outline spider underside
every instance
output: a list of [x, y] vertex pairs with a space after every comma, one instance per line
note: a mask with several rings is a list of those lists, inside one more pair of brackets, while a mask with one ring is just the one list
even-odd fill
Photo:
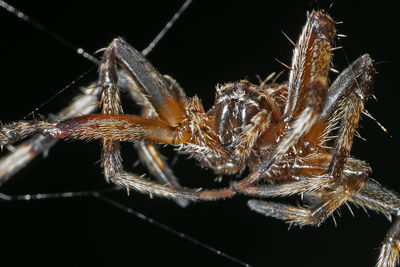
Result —
[[[50, 121], [20, 121], [2, 125], [0, 129], [0, 146], [12, 144], [34, 134], [40, 134], [29, 139], [14, 152], [0, 161], [0, 183], [5, 181], [37, 154], [44, 153], [59, 139], [101, 139], [103, 148], [102, 163], [106, 179], [120, 186], [154, 195], [175, 199], [183, 206], [187, 205], [187, 201], [212, 200], [231, 197], [238, 193], [261, 197], [283, 197], [291, 195], [301, 195], [305, 205], [298, 206], [252, 199], [248, 203], [250, 208], [265, 215], [299, 225], [319, 225], [339, 207], [347, 202], [378, 211], [390, 218], [399, 213], [400, 200], [397, 194], [383, 187], [368, 177], [372, 170], [367, 163], [350, 156], [351, 146], [365, 102], [372, 93], [375, 71], [372, 60], [367, 54], [358, 58], [329, 85], [328, 75], [336, 32], [333, 20], [324, 12], [314, 11], [309, 16], [295, 47], [288, 82], [281, 84], [268, 80], [258, 85], [242, 80], [217, 87], [214, 106], [206, 112], [197, 96], [188, 98], [177, 82], [168, 76], [163, 76], [136, 50], [121, 39], [114, 39], [105, 52], [99, 70], [99, 85], [88, 89], [68, 107]], [[173, 145], [183, 152], [195, 157], [202, 166], [212, 169], [216, 174], [238, 174], [249, 168], [250, 175], [226, 188], [211, 190], [190, 189], [181, 187], [173, 173], [152, 143]], [[140, 157], [151, 173], [159, 181], [155, 182], [124, 170], [122, 164], [119, 145], [120, 141], [134, 142]], [[383, 243], [377, 266], [395, 266], [400, 243], [400, 219], [396, 218]], [[123, 114], [119, 93], [121, 89], [129, 91], [132, 97], [143, 108], [140, 116]], [[101, 104], [101, 114], [90, 114], [95, 111], [98, 98]]]

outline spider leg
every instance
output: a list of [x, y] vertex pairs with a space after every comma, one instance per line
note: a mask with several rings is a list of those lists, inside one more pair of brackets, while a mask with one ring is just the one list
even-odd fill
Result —
[[323, 189], [332, 184], [332, 180], [330, 177], [321, 175], [312, 178], [308, 177], [299, 177], [298, 181], [276, 184], [258, 185], [248, 186], [243, 188], [240, 192], [245, 194], [252, 195], [260, 197], [283, 197], [298, 194], [312, 192]]
[[[365, 163], [355, 158], [349, 158], [344, 167], [344, 173], [345, 185], [348, 187], [353, 187], [350, 195], [354, 195], [350, 200], [359, 204], [382, 212], [387, 215], [394, 212], [394, 208], [388, 211], [386, 207], [393, 207], [400, 203], [400, 202], [389, 202], [399, 198], [393, 198], [394, 193], [389, 193], [390, 191], [379, 186], [380, 190], [370, 185], [373, 183], [368, 181], [364, 188], [363, 186], [368, 175], [371, 171], [370, 167]], [[338, 187], [337, 182], [331, 179], [330, 175], [325, 173], [317, 174], [301, 174], [301, 170], [293, 181], [271, 184], [253, 185], [239, 188], [241, 193], [261, 197], [283, 197], [298, 194], [308, 194], [312, 195], [318, 192], [322, 192], [327, 189], [331, 191], [331, 188]], [[305, 164], [304, 170], [310, 170], [313, 166]], [[317, 158], [322, 158], [326, 155], [319, 154], [314, 157]], [[379, 203], [377, 196], [381, 196], [382, 199]], [[271, 176], [271, 180], [274, 180], [275, 176]], [[382, 204], [384, 199], [387, 204]], [[372, 205], [371, 207], [367, 206], [368, 204]], [[370, 200], [375, 197], [374, 201]], [[323, 165], [328, 165], [327, 163]]]
[[[357, 128], [361, 113], [363, 111], [365, 102], [371, 94], [376, 73], [371, 58], [367, 55], [363, 55], [353, 62], [347, 69], [342, 72], [332, 85], [329, 92], [328, 98], [320, 119], [328, 122], [327, 132], [335, 126], [340, 119], [340, 126], [333, 146], [332, 159], [328, 168], [328, 172], [335, 181], [340, 180], [342, 175], [344, 166], [349, 154], [352, 144], [354, 135]], [[313, 134], [311, 129], [311, 134]]]
[[[146, 141], [178, 144], [190, 136], [177, 136], [177, 132], [172, 130], [185, 118], [186, 99], [181, 90], [177, 90], [176, 86], [168, 87], [167, 83], [162, 77], [140, 53], [120, 39], [115, 39], [106, 50], [100, 69], [99, 85], [103, 88], [102, 102], [103, 106], [102, 113], [108, 116], [115, 116], [122, 111], [119, 99], [117, 87], [118, 81], [117, 68], [117, 64], [125, 70], [140, 86], [138, 86], [144, 96], [149, 102], [159, 117], [160, 121], [141, 119], [143, 122], [149, 122], [150, 131], [146, 131], [146, 138], [139, 138], [138, 141]], [[155, 183], [151, 183], [135, 175], [123, 171], [120, 153], [118, 138], [107, 136], [103, 136], [103, 164], [106, 178], [120, 185], [140, 191], [167, 197], [193, 199], [205, 198], [226, 197], [234, 194], [233, 190], [227, 189], [216, 190], [219, 192], [214, 194], [215, 191], [206, 191], [201, 193], [192, 191], [168, 187]], [[140, 128], [136, 127], [135, 129], [143, 128], [143, 123], [140, 123]], [[135, 136], [138, 131], [135, 130]]]
[[379, 184], [379, 183], [370, 178], [363, 188], [356, 194], [352, 197], [351, 201], [360, 206], [366, 208], [371, 209], [384, 214], [391, 221], [391, 214], [400, 215], [400, 198], [398, 193], [392, 191]]
[[160, 120], [167, 122], [170, 126], [175, 126], [181, 121], [185, 114], [186, 98], [182, 91], [176, 86], [169, 86], [166, 80], [140, 53], [121, 39], [114, 39], [105, 52], [100, 68], [99, 86], [103, 87], [103, 114], [115, 114], [120, 113], [121, 109], [117, 87], [118, 79], [117, 66], [122, 67], [129, 76], [137, 83], [137, 87], [144, 98], [151, 104]]
[[[174, 128], [169, 126], [164, 122], [130, 115], [119, 115], [93, 114], [62, 121], [58, 123], [53, 123], [42, 121], [21, 121], [5, 125], [1, 128], [0, 135], [0, 145], [10, 144], [26, 137], [30, 135], [38, 133], [46, 135], [50, 135], [56, 138], [70, 138], [74, 139], [85, 138], [98, 138], [111, 141], [118, 140], [131, 140], [155, 142], [173, 143], [175, 139]], [[119, 185], [139, 191], [170, 198], [181, 198], [193, 200], [204, 199], [212, 199], [228, 197], [232, 196], [235, 192], [231, 189], [209, 190], [202, 191], [198, 190], [180, 189], [162, 185], [148, 180], [133, 174], [123, 171], [121, 159], [119, 156], [119, 146], [113, 151], [105, 151], [112, 157], [113, 162], [106, 162], [106, 164], [119, 164], [116, 166], [107, 166], [112, 169], [106, 169], [109, 179]], [[117, 151], [118, 153], [111, 153]]]
[[[177, 116], [183, 116], [183, 112], [180, 105], [176, 103], [175, 99], [168, 90], [161, 76], [144, 58], [139, 52], [129, 46], [120, 39], [115, 39], [106, 50], [100, 69], [99, 86], [103, 87], [102, 104], [103, 106], [102, 113], [110, 115], [122, 112], [117, 86], [118, 82], [117, 68], [118, 64], [139, 84], [138, 88], [142, 90], [143, 99], [147, 98], [159, 117], [170, 124], [176, 124], [178, 121]], [[111, 137], [103, 138], [103, 153], [102, 160], [105, 173], [106, 179], [127, 188], [133, 188], [139, 191], [170, 197], [177, 197], [184, 194], [177, 194], [177, 190], [148, 181], [134, 174], [128, 173], [123, 170], [118, 139], [116, 140]], [[164, 130], [169, 125], [166, 123], [163, 126]], [[144, 141], [141, 137], [138, 141]], [[170, 138], [172, 133], [169, 133]]]
[[[286, 123], [286, 128], [280, 138], [281, 140], [273, 153], [258, 166], [258, 177], [265, 177], [271, 167], [274, 163], [279, 161], [289, 150], [293, 146], [298, 143], [301, 137], [308, 132], [318, 119], [323, 109], [328, 87], [328, 74], [330, 66], [331, 56], [331, 45], [336, 35], [336, 33], [333, 20], [327, 15], [321, 12], [313, 11], [308, 17], [306, 24], [298, 41], [294, 51], [289, 79], [288, 90], [288, 97], [284, 113], [284, 123]], [[292, 125], [289, 129], [288, 125]]]
[[[154, 145], [149, 143], [142, 142], [138, 142], [134, 144], [134, 145], [138, 153], [140, 159], [142, 163], [146, 166], [150, 173], [159, 183], [174, 187], [180, 189], [184, 188], [180, 185], [178, 178], [174, 174], [172, 170]], [[176, 199], [177, 204], [181, 206], [181, 207], [185, 207], [189, 205], [189, 201], [185, 199]]]
[[[25, 166], [38, 155], [43, 154], [46, 156], [51, 147], [56, 144], [58, 140], [50, 136], [37, 135], [13, 148], [9, 154], [1, 158], [0, 163], [0, 185], [8, 180], [8, 179]], [[97, 108], [100, 90], [94, 86], [83, 88], [83, 93], [75, 98], [71, 104], [60, 112], [50, 118], [52, 121], [56, 121], [81, 115], [89, 114]]]
[[380, 267], [391, 267], [395, 266], [398, 261], [398, 256], [400, 249], [400, 217], [397, 217], [394, 224], [392, 226], [389, 230], [384, 240], [380, 253], [377, 265], [375, 266]]
[[[247, 203], [251, 209], [270, 217], [272, 217], [300, 225], [319, 225], [340, 206], [358, 192], [364, 185], [368, 179], [371, 169], [360, 161], [355, 160], [352, 167], [358, 166], [357, 173], [349, 170], [348, 175], [342, 184], [334, 184], [326, 190], [324, 188], [315, 190], [312, 186], [308, 188], [304, 188], [303, 192], [305, 192], [314, 199], [310, 207], [297, 207], [285, 204], [255, 200], [251, 200]], [[293, 191], [293, 185], [290, 183], [284, 183], [279, 187], [274, 189], [280, 189], [282, 192], [274, 192], [273, 187], [269, 188], [267, 187], [269, 190], [264, 191], [264, 195], [276, 196], [279, 195], [287, 195], [285, 189]], [[325, 182], [329, 183], [328, 178]], [[301, 192], [299, 187], [299, 192]]]
[[[136, 142], [134, 146], [142, 163], [146, 166], [152, 176], [160, 183], [168, 185], [177, 188], [183, 188], [179, 183], [178, 179], [173, 172], [158, 150], [153, 144], [144, 142]], [[142, 116], [146, 118], [158, 119], [158, 116], [151, 104], [143, 94], [139, 88], [139, 85], [123, 70], [118, 73], [118, 86], [128, 91], [135, 102], [142, 106]], [[168, 88], [177, 92], [176, 94], [184, 98], [185, 94], [177, 82], [168, 76], [164, 75], [163, 78], [168, 82]], [[189, 203], [186, 199], [176, 199], [175, 201], [182, 207], [186, 207]]]
[[[118, 78], [116, 70], [117, 62], [123, 66], [124, 70], [128, 73], [128, 77], [132, 77], [135, 81], [134, 85], [138, 84], [135, 89], [139, 89], [137, 94], [131, 94], [139, 101], [144, 103], [151, 102], [147, 106], [155, 109], [155, 113], [167, 121], [169, 117], [173, 118], [175, 114], [165, 114], [169, 107], [166, 103], [167, 99], [173, 101], [173, 98], [168, 91], [166, 86], [162, 78], [154, 68], [141, 56], [139, 52], [130, 47], [119, 39], [115, 39], [104, 54], [104, 59], [100, 69], [100, 84], [103, 88], [103, 114], [118, 114], [121, 110], [117, 88]], [[127, 187], [132, 187], [141, 191], [141, 187], [140, 183], [134, 184], [142, 179], [136, 175], [127, 173], [123, 171], [120, 155], [119, 146], [119, 141], [112, 140], [112, 135], [110, 139], [103, 138], [103, 164], [105, 171], [106, 178], [118, 184], [121, 184]], [[149, 193], [158, 193], [157, 189], [155, 188]], [[178, 106], [178, 114], [182, 113]], [[141, 141], [145, 138], [141, 138], [137, 141]], [[161, 132], [157, 134], [163, 136]], [[175, 104], [170, 106], [176, 107]]]
[[168, 126], [165, 122], [157, 120], [145, 119], [141, 117], [130, 115], [124, 115], [92, 114], [73, 118], [54, 123], [43, 121], [21, 121], [3, 125], [0, 134], [0, 145], [4, 145], [11, 144], [15, 142], [37, 133], [45, 135], [50, 135], [56, 138], [87, 139], [110, 139], [128, 141], [138, 141], [155, 142], [169, 144], [179, 144], [180, 140], [177, 136], [177, 128]]
[[377, 267], [391, 267], [395, 266], [398, 260], [398, 256], [400, 249], [400, 198], [398, 194], [384, 187], [375, 181], [370, 179], [363, 188], [363, 189], [353, 196], [351, 200], [358, 205], [380, 212], [387, 216], [391, 220], [393, 214], [397, 216], [394, 223], [388, 231], [382, 245], [377, 265]]

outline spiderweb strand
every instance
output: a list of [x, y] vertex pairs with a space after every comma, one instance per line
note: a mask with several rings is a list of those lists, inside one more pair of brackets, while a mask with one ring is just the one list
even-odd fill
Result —
[[2, 0], [0, 0], [0, 7], [1, 7], [17, 17], [22, 20], [26, 22], [40, 31], [48, 35], [52, 38], [56, 40], [65, 46], [70, 48], [71, 49], [76, 51], [76, 53], [80, 55], [86, 59], [96, 64], [100, 61], [89, 53], [87, 53], [84, 49], [77, 46], [62, 37], [54, 32], [50, 30], [35, 20], [31, 18], [24, 13], [22, 11], [18, 10], [6, 2]]
[[[77, 54], [81, 55], [81, 56], [97, 65], [101, 62], [91, 54], [85, 51], [83, 48], [76, 45], [52, 31], [47, 28], [37, 21], [31, 18], [21, 11], [12, 6], [6, 2], [2, 0], [0, 0], [0, 7], [6, 10], [20, 19], [26, 22], [34, 27], [40, 31], [48, 35], [70, 49], [75, 50]], [[151, 42], [146, 48], [142, 50], [142, 55], [146, 56], [151, 52], [158, 43], [175, 23], [190, 4], [191, 4], [192, 0], [186, 0], [180, 8]]]
[[98, 198], [98, 196], [102, 193], [104, 193], [123, 190], [122, 188], [115, 186], [107, 188], [101, 189], [100, 189], [96, 191], [87, 191], [71, 192], [49, 193], [30, 194], [12, 195], [5, 194], [0, 192], [0, 200], [7, 201], [26, 201], [34, 200], [57, 199], [71, 198], [82, 197], [91, 197]]
[[[21, 11], [12, 6], [6, 2], [2, 0], [0, 0], [0, 7], [4, 9], [18, 18], [33, 26], [38, 30], [48, 35], [52, 38], [56, 40], [63, 45], [70, 48], [70, 49], [75, 50], [77, 54], [97, 65], [101, 62], [99, 60], [91, 54], [85, 51], [83, 48], [76, 45], [64, 38], [58, 34], [50, 30], [44, 26]], [[180, 8], [151, 42], [146, 48], [142, 50], [142, 54], [145, 56], [149, 54], [179, 18], [189, 5], [191, 4], [192, 0], [186, 0]], [[23, 120], [30, 116], [34, 116], [34, 113], [50, 102], [56, 97], [68, 89], [78, 81], [84, 77], [91, 71], [95, 68], [92, 67], [69, 84], [60, 90], [52, 96], [47, 100], [38, 106], [32, 111], [23, 117]]]
[[144, 55], [142, 56], [147, 56], [153, 49], [157, 44], [164, 36], [177, 20], [190, 4], [191, 4], [192, 0], [186, 0], [182, 6], [167, 23], [164, 27], [152, 41], [145, 49], [143, 49], [141, 53]]
[[53, 95], [43, 102], [38, 106], [30, 112], [23, 117], [23, 121], [24, 120], [31, 116], [34, 118], [35, 111], [36, 112], [37, 112], [42, 108], [53, 100], [59, 95], [61, 94], [72, 86], [74, 85], [83, 78], [90, 72], [95, 69], [96, 66], [93, 66], [85, 72], [75, 79], [70, 83]]
[[251, 265], [236, 258], [224, 252], [206, 244], [188, 235], [150, 217], [127, 206], [120, 203], [103, 194], [106, 193], [116, 191], [124, 191], [125, 189], [115, 186], [95, 191], [68, 192], [56, 193], [28, 194], [16, 195], [8, 195], [0, 192], [0, 200], [7, 201], [28, 201], [35, 200], [56, 199], [60, 199], [82, 197], [92, 197], [102, 201], [110, 205], [136, 217], [152, 225], [198, 246], [213, 253], [229, 260], [242, 266], [251, 267]]
[[251, 267], [251, 265], [236, 258], [232, 256], [206, 244], [194, 238], [172, 228], [167, 225], [153, 219], [149, 217], [118, 202], [104, 195], [98, 194], [98, 198], [124, 211], [129, 214], [131, 214], [142, 220], [159, 228], [174, 235], [179, 237], [207, 250], [212, 252], [240, 265], [248, 267]]

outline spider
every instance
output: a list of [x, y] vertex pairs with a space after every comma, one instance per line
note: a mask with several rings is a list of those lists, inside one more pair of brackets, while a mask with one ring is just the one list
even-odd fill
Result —
[[[274, 197], [301, 194], [305, 203], [302, 207], [256, 200], [249, 200], [250, 208], [266, 215], [300, 225], [319, 225], [341, 205], [349, 202], [381, 212], [389, 218], [398, 213], [400, 201], [397, 195], [369, 178], [371, 170], [367, 163], [349, 156], [352, 142], [365, 102], [371, 94], [375, 73], [372, 61], [368, 54], [361, 56], [342, 72], [332, 84], [328, 86], [328, 74], [330, 67], [331, 53], [336, 34], [333, 20], [321, 11], [314, 11], [309, 14], [301, 35], [295, 46], [288, 82], [280, 84], [268, 78], [258, 86], [245, 80], [218, 86], [214, 106], [206, 112], [197, 97], [188, 98], [175, 80], [168, 76], [163, 76], [137, 51], [121, 39], [114, 39], [105, 52], [99, 70], [99, 81], [97, 86], [90, 88], [69, 107], [49, 121], [19, 121], [3, 125], [0, 129], [0, 146], [12, 144], [34, 134], [42, 134], [31, 139], [26, 147], [32, 153], [44, 152], [57, 139], [101, 139], [103, 147], [102, 162], [106, 179], [118, 185], [137, 191], [179, 200], [214, 200], [231, 197], [238, 193], [261, 197]], [[182, 189], [152, 143], [169, 144], [198, 159], [201, 164], [219, 174], [238, 174], [249, 168], [250, 174], [241, 181], [232, 183], [231, 187], [213, 190]], [[164, 183], [151, 181], [123, 170], [119, 147], [119, 141], [135, 142], [141, 158], [154, 176]], [[377, 266], [394, 266], [399, 244], [400, 220], [396, 219], [383, 244]], [[120, 88], [129, 91], [135, 101], [143, 107], [141, 116], [123, 115], [119, 97]], [[22, 155], [14, 152], [9, 160], [2, 162], [2, 176], [8, 178], [19, 166], [15, 160]], [[102, 114], [91, 114], [99, 98], [101, 103]]]

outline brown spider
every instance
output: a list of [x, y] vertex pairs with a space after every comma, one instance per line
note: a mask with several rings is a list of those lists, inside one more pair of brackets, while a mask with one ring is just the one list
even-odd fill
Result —
[[[103, 145], [102, 162], [107, 180], [124, 187], [151, 194], [181, 200], [213, 200], [230, 197], [238, 193], [262, 197], [273, 197], [301, 194], [305, 203], [304, 207], [254, 200], [249, 201], [250, 208], [266, 215], [300, 225], [319, 225], [340, 206], [348, 201], [364, 207], [379, 211], [388, 217], [399, 212], [400, 198], [368, 177], [372, 169], [364, 162], [349, 156], [354, 134], [366, 100], [371, 94], [375, 73], [372, 60], [368, 55], [361, 56], [342, 72], [332, 84], [328, 86], [328, 73], [330, 68], [332, 45], [336, 36], [333, 19], [318, 10], [310, 13], [295, 49], [288, 83], [279, 84], [267, 80], [260, 85], [255, 85], [245, 80], [220, 86], [217, 90], [214, 106], [206, 113], [197, 97], [188, 98], [175, 80], [167, 76], [162, 76], [140, 53], [120, 39], [115, 39], [106, 50], [101, 64], [98, 86], [90, 89], [51, 121], [21, 121], [3, 125], [0, 129], [0, 146], [8, 145], [34, 134], [42, 134], [31, 139], [25, 148], [33, 155], [47, 150], [56, 138], [83, 139], [102, 139]], [[240, 174], [247, 166], [251, 172], [247, 177], [228, 188], [213, 190], [197, 190], [181, 188], [169, 168], [151, 143], [171, 144], [199, 160], [202, 165], [214, 170], [218, 174]], [[120, 141], [135, 141], [141, 158], [154, 176], [167, 185], [149, 180], [123, 170], [119, 146]], [[377, 266], [395, 266], [400, 243], [400, 219], [396, 218], [384, 241]], [[143, 106], [142, 116], [123, 115], [118, 92], [121, 88], [129, 91], [136, 102]], [[26, 155], [26, 151], [19, 150], [8, 158], [0, 162], [0, 173], [4, 180], [19, 168], [21, 155]], [[102, 114], [88, 114], [93, 112], [98, 98], [101, 98]]]

